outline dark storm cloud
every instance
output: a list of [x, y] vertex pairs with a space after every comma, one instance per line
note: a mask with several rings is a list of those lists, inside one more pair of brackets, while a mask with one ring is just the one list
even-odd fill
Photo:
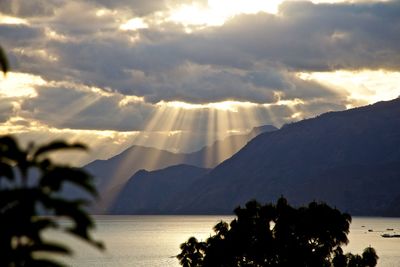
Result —
[[0, 24], [0, 32], [1, 42], [4, 43], [15, 46], [26, 46], [29, 50], [29, 41], [35, 41], [43, 37], [43, 30], [35, 28], [25, 25]]
[[[400, 69], [400, 43], [400, 2], [393, 2], [370, 4], [314, 4], [307, 2], [287, 2], [281, 5], [279, 14], [275, 16], [262, 13], [254, 15], [243, 15], [235, 17], [228, 22], [224, 26], [197, 33], [177, 44], [186, 55], [192, 55], [193, 60], [201, 62], [208, 56], [203, 53], [210, 51], [213, 64], [231, 65], [240, 66], [237, 62], [242, 62], [244, 68], [248, 68], [248, 62], [256, 62], [262, 59], [272, 62], [278, 62], [291, 69], [299, 70], [318, 71], [325, 70], [371, 68]], [[231, 61], [225, 59], [230, 57]]]
[[[114, 32], [119, 26], [118, 20], [124, 17], [115, 17], [115, 14], [112, 14], [112, 9], [111, 11], [100, 16], [96, 15], [99, 7], [94, 5], [88, 1], [66, 1], [62, 8], [58, 10], [57, 14], [46, 21], [51, 28], [56, 30], [59, 33], [76, 40], [89, 39], [96, 36], [98, 34], [104, 34], [108, 32]], [[105, 42], [108, 35], [103, 36]], [[122, 16], [125, 14], [123, 13], [117, 15]]]
[[[400, 3], [396, 1], [374, 4], [361, 3], [353, 4], [316, 4], [301, 2], [282, 4], [278, 16], [264, 13], [236, 16], [222, 26], [207, 28], [187, 34], [182, 25], [166, 22], [156, 26], [147, 15], [165, 9], [172, 5], [176, 5], [179, 1], [97, 1], [54, 1], [57, 12], [40, 12], [32, 8], [32, 15], [41, 14], [46, 17], [29, 20], [29, 25], [0, 26], [0, 36], [10, 54], [18, 63], [15, 70], [40, 75], [47, 80], [65, 80], [100, 87], [111, 92], [141, 96], [147, 101], [153, 103], [163, 100], [176, 100], [197, 103], [216, 102], [226, 100], [236, 100], [260, 103], [273, 103], [279, 100], [301, 99], [304, 103], [303, 113], [316, 114], [322, 111], [344, 107], [347, 96], [314, 82], [301, 80], [293, 73], [297, 71], [323, 71], [341, 69], [381, 69], [400, 70]], [[73, 122], [59, 121], [52, 111], [66, 99], [73, 103], [86, 96], [78, 90], [40, 90], [37, 98], [27, 100], [23, 107], [36, 117], [50, 122], [61, 127], [72, 127], [127, 129], [140, 128], [142, 118], [128, 118], [130, 114], [141, 113], [136, 110], [118, 106], [118, 98], [103, 97], [92, 105], [78, 112]], [[127, 20], [138, 15], [142, 16], [149, 24], [149, 28], [135, 31], [120, 31], [119, 26]], [[116, 114], [120, 121], [110, 121], [103, 113]], [[98, 8], [109, 8], [102, 16], [95, 15]], [[48, 31], [53, 31], [58, 35], [50, 37]], [[53, 54], [58, 60], [49, 60]], [[40, 50], [45, 51], [49, 56], [41, 54]]]

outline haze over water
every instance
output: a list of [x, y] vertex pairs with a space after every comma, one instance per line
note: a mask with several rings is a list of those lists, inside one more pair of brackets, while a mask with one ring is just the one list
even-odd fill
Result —
[[[179, 245], [192, 236], [205, 241], [212, 233], [212, 227], [221, 220], [229, 222], [234, 217], [226, 216], [96, 216], [97, 228], [95, 236], [105, 242], [107, 249], [105, 253], [99, 252], [83, 243], [63, 236], [62, 238], [68, 242], [76, 253], [72, 259], [64, 259], [68, 266], [85, 267], [107, 267], [116, 266], [120, 267], [143, 266], [157, 267], [166, 266], [180, 266], [175, 256], [180, 252]], [[364, 248], [371, 246], [375, 248], [380, 258], [378, 262], [378, 267], [396, 267], [400, 261], [400, 238], [381, 238], [382, 233], [400, 233], [400, 218], [388, 218], [354, 217], [349, 236], [350, 244], [344, 248], [346, 252], [361, 254]], [[49, 239], [61, 238], [49, 233]], [[393, 229], [393, 231], [386, 230]]]

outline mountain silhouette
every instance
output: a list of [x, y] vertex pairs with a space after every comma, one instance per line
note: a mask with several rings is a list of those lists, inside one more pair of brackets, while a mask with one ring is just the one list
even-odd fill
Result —
[[[339, 112], [329, 112], [313, 118], [286, 125], [278, 130], [258, 135], [237, 153], [201, 177], [197, 177], [184, 191], [173, 192], [163, 204], [160, 213], [183, 214], [229, 214], [236, 206], [245, 204], [251, 198], [263, 202], [270, 202], [282, 195], [295, 205], [305, 204], [315, 200], [325, 202], [354, 215], [377, 215], [400, 216], [400, 133], [400, 98], [391, 101], [381, 102], [367, 106]], [[159, 185], [148, 183], [146, 187], [147, 192]], [[156, 175], [161, 178], [165, 170], [159, 170]], [[191, 178], [182, 176], [175, 177], [187, 181]], [[130, 213], [129, 209], [125, 209], [124, 213]], [[142, 212], [147, 209], [143, 205]], [[122, 200], [119, 205], [125, 205]]]
[[329, 112], [314, 118], [287, 125], [276, 131], [258, 135], [235, 155], [218, 166], [191, 187], [175, 206], [180, 207], [179, 213], [230, 213], [233, 208], [251, 199], [256, 199], [263, 202], [270, 202], [284, 194], [292, 204], [303, 204], [315, 200], [320, 200], [336, 206], [340, 209], [358, 215], [395, 215], [389, 206], [400, 196], [400, 98], [390, 101], [339, 112]]
[[[154, 148], [139, 146], [132, 146], [119, 154], [106, 160], [96, 160], [83, 167], [96, 177], [96, 184], [102, 198], [92, 210], [96, 213], [102, 213], [107, 209], [115, 196], [125, 183], [131, 177], [138, 171], [142, 169], [150, 171], [161, 169], [174, 165], [185, 164], [191, 165], [203, 168], [212, 168], [231, 156], [244, 146], [245, 144], [260, 133], [277, 130], [277, 128], [271, 125], [265, 125], [253, 129], [250, 133], [241, 135], [233, 135], [221, 140], [217, 140], [211, 145], [192, 153], [174, 153], [167, 151]], [[74, 194], [72, 191], [68, 194]]]
[[133, 176], [129, 180], [124, 186], [116, 198], [110, 210], [111, 213], [120, 214], [163, 214], [173, 212], [173, 209], [168, 209], [169, 203], [174, 200], [173, 198], [186, 191], [190, 185], [195, 182], [208, 171], [208, 169], [187, 165], [176, 165], [160, 170], [150, 172], [145, 170], [140, 170]]

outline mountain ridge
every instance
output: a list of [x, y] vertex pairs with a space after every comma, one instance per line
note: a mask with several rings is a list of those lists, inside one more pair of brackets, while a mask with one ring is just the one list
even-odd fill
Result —
[[107, 209], [118, 189], [123, 187], [123, 184], [139, 170], [144, 169], [150, 171], [166, 168], [166, 167], [181, 164], [186, 164], [204, 168], [208, 168], [213, 167], [233, 154], [246, 144], [250, 139], [264, 131], [275, 131], [277, 128], [271, 125], [267, 125], [255, 128], [250, 133], [243, 135], [233, 135], [221, 140], [217, 140], [211, 145], [192, 153], [181, 154], [149, 147], [137, 146], [133, 146], [114, 156], [106, 160], [96, 160], [84, 167], [88, 171], [96, 177], [96, 185], [100, 193], [103, 197], [94, 208], [94, 213], [102, 213]]
[[247, 143], [242, 149], [197, 180], [183, 192], [165, 207], [171, 214], [230, 214], [235, 207], [245, 203], [252, 198], [263, 202], [270, 202], [283, 195], [295, 204], [301, 205], [313, 200], [323, 201], [356, 215], [400, 215], [400, 209], [395, 210], [396, 203], [400, 203], [400, 140], [400, 98], [344, 111], [325, 113], [310, 119], [286, 125], [279, 130], [260, 134]]
[[[195, 210], [199, 212], [204, 212], [212, 205], [206, 199], [210, 199], [220, 207], [224, 206], [219, 212], [229, 212], [236, 206], [251, 198], [256, 198], [262, 201], [270, 201], [282, 194], [290, 199], [292, 193], [288, 190], [295, 184], [301, 188], [301, 184], [296, 184], [296, 180], [305, 181], [305, 177], [314, 177], [328, 168], [361, 163], [363, 165], [384, 163], [390, 161], [400, 161], [400, 107], [400, 98], [391, 101], [381, 102], [371, 105], [346, 111], [326, 113], [316, 117], [288, 125], [277, 131], [261, 134], [252, 140], [235, 155], [212, 170], [196, 187], [202, 189], [192, 197], [193, 201], [181, 211]], [[227, 195], [227, 191], [231, 193], [225, 200], [217, 195]], [[216, 191], [216, 188], [229, 188], [234, 187], [229, 190]], [[206, 185], [212, 181], [212, 188]], [[300, 202], [293, 198], [292, 203]]]

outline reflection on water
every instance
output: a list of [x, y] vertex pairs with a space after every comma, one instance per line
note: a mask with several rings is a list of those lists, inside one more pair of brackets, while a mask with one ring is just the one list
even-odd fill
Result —
[[[362, 251], [365, 247], [370, 246], [375, 248], [379, 257], [378, 266], [381, 267], [396, 267], [400, 266], [400, 238], [384, 238], [380, 236], [385, 233], [392, 234], [400, 234], [400, 218], [382, 218], [360, 217], [355, 217], [352, 222], [349, 237], [350, 242], [345, 249], [346, 252], [350, 251], [354, 253], [362, 253]], [[394, 229], [389, 231], [388, 229]]]
[[[95, 236], [105, 242], [107, 249], [104, 253], [98, 251], [81, 242], [59, 234], [48, 233], [48, 237], [52, 239], [62, 239], [70, 244], [75, 252], [73, 259], [63, 259], [69, 266], [90, 267], [106, 267], [117, 266], [121, 267], [140, 266], [179, 266], [178, 262], [174, 256], [179, 253], [179, 245], [192, 236], [205, 240], [212, 232], [212, 227], [222, 219], [229, 222], [232, 218], [228, 216], [97, 216], [96, 219], [98, 227]], [[382, 233], [400, 234], [400, 218], [381, 218], [355, 217], [351, 225], [350, 244], [345, 248], [345, 252], [361, 253], [364, 248], [371, 246], [375, 248], [380, 258], [378, 266], [383, 267], [391, 267], [400, 266], [400, 238], [381, 238]], [[394, 229], [389, 231], [385, 229]]]

